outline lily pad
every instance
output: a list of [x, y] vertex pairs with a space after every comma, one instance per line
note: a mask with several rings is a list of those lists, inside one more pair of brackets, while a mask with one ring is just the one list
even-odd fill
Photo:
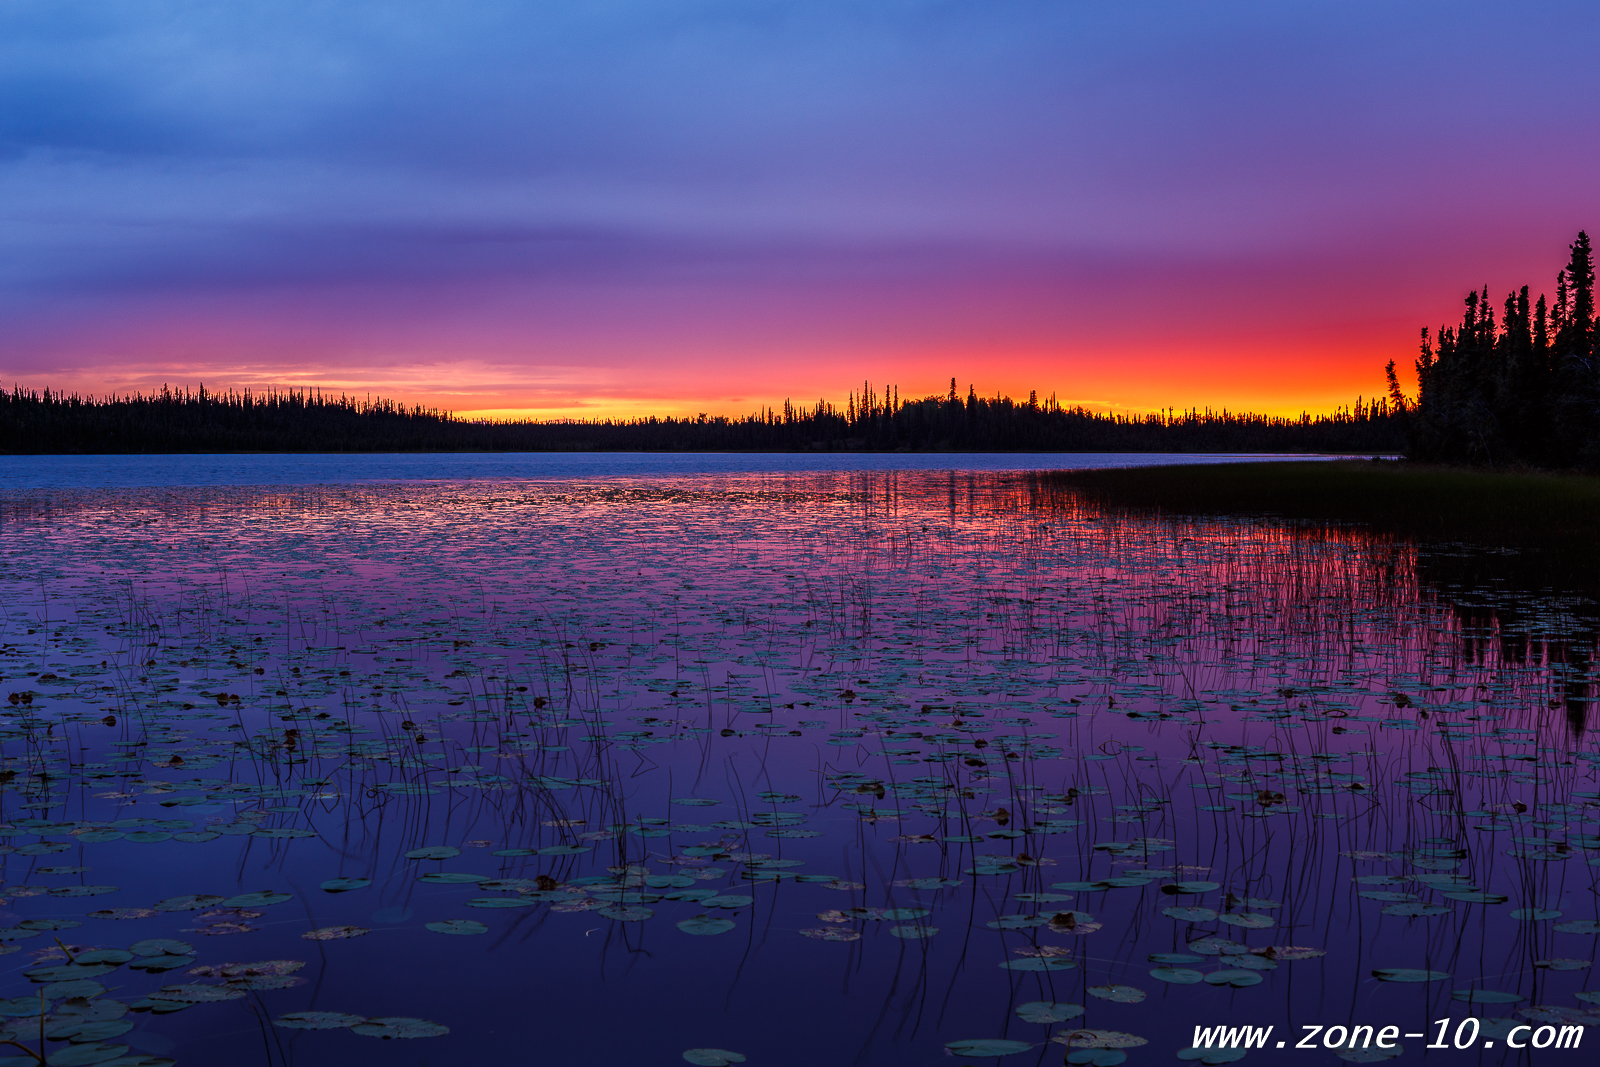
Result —
[[952, 1055], [985, 1058], [1001, 1057], [1030, 1051], [1034, 1047], [1031, 1043], [1005, 1039], [964, 1039], [945, 1043], [945, 1047]]
[[450, 1032], [448, 1027], [431, 1021], [408, 1017], [373, 1017], [349, 1027], [354, 1033], [386, 1040], [395, 1039], [413, 1039], [442, 1036]]
[[684, 1051], [681, 1057], [686, 1061], [699, 1067], [728, 1067], [728, 1065], [746, 1062], [746, 1057], [738, 1052], [713, 1048], [697, 1048]]
[[372, 880], [367, 878], [352, 878], [340, 877], [325, 881], [320, 884], [321, 889], [330, 893], [342, 893], [367, 888], [372, 884]]
[[1074, 961], [1058, 957], [1024, 957], [1001, 962], [999, 966], [1005, 969], [1017, 971], [1057, 971], [1074, 969], [1077, 965]]
[[1204, 981], [1208, 984], [1219, 986], [1225, 985], [1235, 988], [1243, 988], [1259, 984], [1263, 981], [1262, 975], [1257, 971], [1244, 969], [1225, 969], [1205, 974]]
[[1078, 1029], [1060, 1032], [1052, 1037], [1051, 1042], [1067, 1045], [1074, 1048], [1087, 1048], [1120, 1049], [1142, 1046], [1148, 1043], [1147, 1039], [1129, 1033], [1109, 1030], [1089, 1029]]
[[1452, 998], [1458, 1002], [1471, 1003], [1515, 1003], [1527, 999], [1519, 994], [1499, 991], [1480, 989], [1459, 989], [1452, 992]]
[[436, 933], [456, 935], [475, 935], [487, 933], [489, 928], [484, 924], [470, 920], [449, 920], [429, 923], [425, 924], [425, 929]]
[[312, 930], [301, 934], [302, 939], [317, 941], [324, 941], [354, 938], [370, 933], [370, 929], [351, 925], [336, 925]]
[[1089, 986], [1086, 991], [1092, 997], [1117, 1003], [1136, 1003], [1144, 1001], [1147, 995], [1144, 991], [1132, 986], [1122, 985]]
[[1083, 1048], [1071, 1051], [1064, 1057], [1064, 1064], [1074, 1067], [1113, 1067], [1127, 1061], [1127, 1055], [1119, 1049], [1109, 1049]]
[[129, 951], [137, 956], [154, 957], [166, 955], [191, 955], [195, 952], [193, 946], [186, 942], [172, 939], [159, 938], [138, 941], [129, 946]]
[[1359, 1063], [1373, 1063], [1382, 1062], [1396, 1058], [1404, 1052], [1403, 1046], [1396, 1044], [1390, 1048], [1380, 1048], [1375, 1045], [1364, 1048], [1339, 1050], [1335, 1052], [1336, 1057], [1346, 1062]]
[[1066, 1021], [1084, 1014], [1085, 1010], [1084, 1006], [1078, 1004], [1036, 1001], [1022, 1004], [1016, 1010], [1016, 1014], [1026, 1022], [1043, 1024], [1047, 1024]]
[[679, 930], [687, 934], [699, 936], [712, 936], [728, 932], [736, 928], [736, 924], [733, 920], [718, 918], [709, 918], [704, 915], [699, 915], [692, 918], [680, 921], [676, 925]]
[[322, 1011], [298, 1011], [284, 1014], [273, 1022], [277, 1026], [290, 1029], [321, 1030], [347, 1028], [364, 1021], [364, 1017], [345, 1013]]
[[1405, 917], [1431, 917], [1452, 914], [1454, 910], [1446, 906], [1421, 902], [1409, 902], [1389, 905], [1382, 909], [1382, 913], [1386, 915]]
[[192, 1003], [210, 1003], [240, 999], [248, 995], [245, 989], [228, 986], [197, 984], [192, 983], [163, 986], [158, 994], [152, 994], [152, 999], [161, 999]]
[[461, 854], [460, 849], [448, 846], [429, 846], [411, 850], [405, 853], [406, 858], [414, 860], [442, 860], [456, 857]]
[[1197, 1061], [1207, 1066], [1233, 1062], [1243, 1058], [1247, 1054], [1247, 1050], [1242, 1048], [1200, 1048], [1190, 1047], [1178, 1050], [1177, 1059], [1189, 1061]]
[[1424, 983], [1443, 980], [1450, 977], [1449, 972], [1439, 972], [1430, 970], [1398, 968], [1373, 969], [1370, 973], [1381, 981], [1403, 983]]
[[92, 1043], [74, 1044], [65, 1049], [50, 1055], [46, 1062], [52, 1067], [87, 1067], [91, 1065], [102, 1064], [122, 1058], [130, 1050], [124, 1045], [110, 1045], [94, 1042]]
[[1203, 923], [1217, 921], [1219, 913], [1212, 909], [1201, 907], [1169, 907], [1162, 909], [1162, 914], [1179, 921], [1193, 923]]
[[201, 909], [220, 905], [226, 898], [220, 895], [200, 894], [194, 894], [168, 898], [158, 902], [153, 906], [154, 910], [160, 912], [176, 912]]
[[1150, 976], [1167, 983], [1184, 985], [1201, 983], [1205, 977], [1203, 972], [1187, 968], [1167, 967], [1154, 968], [1149, 972]]

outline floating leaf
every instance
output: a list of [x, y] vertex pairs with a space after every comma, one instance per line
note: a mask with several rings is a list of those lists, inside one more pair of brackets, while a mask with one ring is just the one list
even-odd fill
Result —
[[466, 902], [466, 906], [475, 908], [494, 909], [501, 909], [527, 907], [534, 906], [537, 902], [524, 896], [511, 896], [507, 897], [494, 897], [476, 898]]
[[1242, 1048], [1200, 1048], [1191, 1047], [1178, 1050], [1176, 1058], [1188, 1061], [1197, 1061], [1206, 1065], [1213, 1065], [1234, 1062], [1242, 1058], [1247, 1054], [1247, 1050]]
[[1256, 913], [1226, 913], [1217, 915], [1218, 920], [1224, 923], [1238, 927], [1249, 929], [1263, 929], [1275, 925], [1275, 921], [1272, 917]]
[[800, 935], [816, 940], [839, 942], [848, 942], [859, 940], [862, 936], [860, 932], [846, 928], [838, 927], [820, 927], [803, 929], [797, 931]]
[[365, 1021], [362, 1016], [336, 1012], [318, 1011], [299, 1011], [286, 1013], [274, 1021], [275, 1026], [291, 1029], [322, 1030], [346, 1028]]
[[124, 1045], [108, 1045], [97, 1042], [74, 1044], [63, 1050], [52, 1054], [46, 1062], [52, 1067], [86, 1067], [122, 1058], [130, 1050]]
[[1088, 1067], [1113, 1067], [1126, 1061], [1127, 1057], [1125, 1053], [1116, 1049], [1098, 1049], [1088, 1048], [1071, 1051], [1064, 1057], [1064, 1063], [1073, 1067], [1084, 1065]]
[[1334, 1054], [1341, 1060], [1354, 1063], [1370, 1063], [1381, 1062], [1398, 1057], [1403, 1051], [1403, 1046], [1396, 1044], [1386, 1049], [1373, 1045], [1365, 1048], [1336, 1050]]
[[1327, 955], [1325, 950], [1315, 948], [1299, 946], [1270, 946], [1254, 951], [1271, 959], [1286, 961], [1302, 960], [1320, 957]]
[[1089, 986], [1086, 991], [1090, 996], [1117, 1003], [1138, 1003], [1146, 999], [1146, 992], [1135, 987], [1124, 985]]
[[137, 908], [116, 908], [114, 909], [102, 909], [86, 913], [88, 917], [99, 919], [116, 920], [126, 920], [152, 918], [158, 914], [153, 909]]
[[171, 1000], [189, 1003], [205, 1003], [227, 1001], [243, 998], [247, 991], [238, 987], [196, 984], [164, 985], [158, 994], [152, 994], [152, 998]]
[[429, 923], [425, 924], [425, 929], [436, 933], [457, 935], [474, 935], [486, 933], [489, 928], [484, 924], [470, 920], [449, 920]]
[[138, 956], [153, 957], [167, 955], [192, 955], [194, 951], [193, 946], [186, 942], [172, 939], [159, 938], [138, 941], [129, 946], [129, 951]]
[[1173, 984], [1197, 984], [1204, 980], [1205, 976], [1201, 971], [1185, 968], [1161, 967], [1150, 970], [1149, 975], [1161, 981]]
[[676, 925], [679, 930], [687, 934], [699, 936], [712, 936], [728, 932], [736, 928], [736, 923], [730, 919], [709, 918], [704, 915], [698, 915], [692, 918], [680, 921]]
[[1372, 970], [1372, 975], [1381, 981], [1405, 983], [1423, 983], [1442, 980], [1449, 978], [1450, 973], [1416, 969], [1405, 969], [1386, 968]]
[[1382, 914], [1405, 917], [1429, 917], [1452, 914], [1453, 910], [1447, 906], [1418, 902], [1409, 902], [1390, 905], [1382, 909]]
[[406, 858], [414, 860], [442, 860], [456, 857], [461, 854], [460, 849], [448, 846], [429, 846], [411, 850], [405, 853]]
[[1124, 1032], [1093, 1029], [1079, 1029], [1060, 1032], [1052, 1037], [1052, 1042], [1067, 1045], [1074, 1048], [1092, 1048], [1117, 1049], [1137, 1047], [1147, 1044], [1147, 1039]]
[[1006, 969], [1017, 971], [1055, 971], [1072, 969], [1077, 966], [1074, 961], [1057, 957], [1027, 957], [1004, 961], [998, 965]]
[[449, 1033], [449, 1028], [435, 1022], [409, 1017], [376, 1017], [354, 1024], [350, 1028], [354, 1033], [384, 1039], [413, 1039], [442, 1036]]
[[1216, 921], [1219, 913], [1212, 909], [1201, 907], [1169, 907], [1161, 910], [1163, 914], [1179, 921], [1193, 923], [1203, 923]]
[[945, 1043], [945, 1048], [954, 1055], [987, 1058], [1001, 1057], [1029, 1051], [1035, 1046], [1027, 1042], [1004, 1039], [964, 1039]]
[[681, 1057], [686, 1061], [699, 1067], [728, 1067], [728, 1065], [746, 1062], [746, 1057], [739, 1053], [721, 1049], [709, 1048], [697, 1048], [684, 1051]]
[[315, 929], [301, 934], [302, 939], [317, 941], [323, 941], [354, 938], [371, 932], [368, 928], [350, 925], [338, 925]]
[[154, 909], [159, 912], [175, 912], [191, 910], [196, 910], [221, 904], [226, 898], [218, 895], [196, 894], [167, 898], [155, 904]]
[[1204, 981], [1208, 984], [1220, 986], [1225, 985], [1236, 988], [1242, 988], [1259, 984], [1264, 980], [1258, 971], [1243, 969], [1225, 969], [1205, 974]]
[[1084, 1014], [1085, 1007], [1077, 1004], [1036, 1001], [1020, 1005], [1016, 1010], [1016, 1014], [1026, 1022], [1044, 1024], [1066, 1021]]
[[1536, 908], [1514, 909], [1510, 914], [1510, 918], [1526, 921], [1540, 921], [1549, 920], [1561, 917], [1563, 913], [1559, 910]]
[[1480, 989], [1459, 989], [1452, 992], [1452, 998], [1457, 1001], [1468, 1003], [1515, 1003], [1527, 999], [1522, 995], [1513, 993]]
[[342, 893], [367, 888], [372, 884], [372, 880], [367, 878], [352, 878], [340, 877], [325, 881], [320, 884], [321, 889], [330, 893]]

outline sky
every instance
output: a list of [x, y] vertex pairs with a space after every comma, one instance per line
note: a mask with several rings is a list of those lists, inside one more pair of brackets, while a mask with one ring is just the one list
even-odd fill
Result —
[[100, 394], [173, 387], [314, 386], [476, 414], [551, 418], [743, 412], [843, 395], [865, 379], [910, 398], [959, 387], [1134, 413], [1169, 407], [1316, 413], [1382, 392], [1385, 361], [1410, 365], [1420, 325], [1454, 321], [1467, 288], [1550, 290], [1576, 231], [1600, 224], [1600, 96], [1593, 87], [1600, 9], [1591, 3], [1040, 0], [280, 0], [0, 1], [0, 384]]

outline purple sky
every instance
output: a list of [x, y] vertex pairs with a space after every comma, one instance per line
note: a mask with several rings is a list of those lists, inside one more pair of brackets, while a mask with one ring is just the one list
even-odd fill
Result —
[[1568, 240], [1600, 219], [1595, 88], [1600, 12], [1593, 4], [912, 2], [180, 3], [23, 2], [0, 5], [0, 380], [102, 392], [160, 385], [326, 384], [476, 412], [738, 411], [791, 398], [837, 397], [864, 376], [912, 395], [962, 385], [1136, 409], [1197, 404], [1313, 411], [1379, 390], [1385, 359], [1410, 360], [1417, 326], [1451, 317], [1467, 286], [1551, 288]]

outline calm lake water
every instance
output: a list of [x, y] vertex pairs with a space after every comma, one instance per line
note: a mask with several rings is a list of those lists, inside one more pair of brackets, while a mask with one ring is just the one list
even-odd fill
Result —
[[0, 456], [0, 487], [17, 489], [111, 487], [296, 485], [433, 480], [539, 480], [645, 478], [764, 473], [815, 473], [861, 471], [1013, 471], [1108, 468], [1195, 463], [1215, 463], [1342, 458], [1334, 456], [1251, 454], [1078, 453], [605, 453], [273, 454], [61, 456]]
[[[1450, 559], [1467, 551], [1253, 521], [1107, 515], [995, 460], [994, 469], [674, 470], [684, 457], [513, 457], [437, 457], [130, 457], [8, 467], [0, 512], [0, 863], [0, 1035], [39, 1049], [56, 1065], [749, 1064], [755, 1067], [1208, 1062], [1532, 1062], [1513, 1045], [1600, 1021], [1589, 970], [1599, 929], [1594, 633], [1583, 603], [1559, 590], [1449, 589]], [[1274, 1027], [1263, 1049], [1192, 1049], [1195, 1027]], [[1578, 1064], [1593, 1052], [1550, 1048], [1538, 1060]]]

